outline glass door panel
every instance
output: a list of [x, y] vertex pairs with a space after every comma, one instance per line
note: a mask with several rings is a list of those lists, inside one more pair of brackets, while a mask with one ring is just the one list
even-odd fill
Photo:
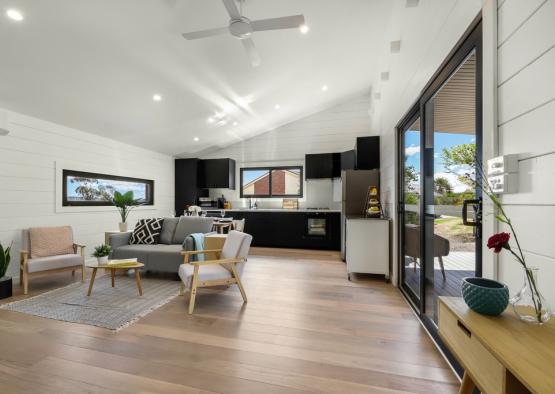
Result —
[[420, 147], [421, 143], [420, 118], [419, 116], [407, 129], [402, 132], [402, 161], [401, 165], [402, 169], [402, 181], [401, 208], [402, 216], [401, 233], [402, 245], [401, 262], [403, 287], [410, 292], [413, 298], [420, 299], [421, 276], [422, 267], [421, 258], [421, 234], [420, 230], [421, 220], [421, 196], [421, 152]]
[[[433, 323], [437, 325], [437, 296], [461, 296], [461, 278], [468, 276], [475, 276], [481, 266], [479, 250], [477, 251], [479, 227], [463, 224], [463, 208], [471, 201], [476, 201], [479, 197], [477, 190], [467, 176], [474, 177], [478, 146], [476, 127], [476, 56], [473, 51], [424, 106], [425, 122], [424, 147], [424, 247], [425, 251], [424, 278], [424, 313]], [[474, 205], [473, 214], [479, 223], [479, 203]]]

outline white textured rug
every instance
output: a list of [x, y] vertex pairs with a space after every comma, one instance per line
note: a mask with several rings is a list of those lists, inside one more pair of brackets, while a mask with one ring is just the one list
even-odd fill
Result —
[[142, 278], [143, 296], [139, 296], [135, 279], [125, 276], [116, 276], [115, 288], [111, 287], [110, 275], [97, 277], [94, 284], [91, 296], [86, 295], [89, 283], [74, 283], [62, 288], [56, 289], [31, 298], [2, 305], [0, 308], [52, 319], [102, 327], [117, 331], [128, 326], [144, 316], [170, 301], [179, 294], [179, 281]]

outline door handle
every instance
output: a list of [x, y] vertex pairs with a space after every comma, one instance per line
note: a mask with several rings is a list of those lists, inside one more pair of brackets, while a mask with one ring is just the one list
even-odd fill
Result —
[[[481, 199], [470, 199], [463, 201], [462, 212], [462, 216], [463, 224], [467, 226], [473, 226], [475, 227], [479, 225], [481, 220]], [[475, 206], [475, 211], [474, 220], [470, 221], [468, 219], [468, 206]]]

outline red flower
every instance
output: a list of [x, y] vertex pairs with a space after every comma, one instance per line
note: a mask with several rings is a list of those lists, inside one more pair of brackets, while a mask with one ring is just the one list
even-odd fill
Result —
[[501, 232], [502, 233], [495, 234], [491, 236], [488, 240], [487, 247], [490, 249], [494, 249], [494, 253], [499, 253], [503, 248], [507, 249], [511, 249], [510, 248], [508, 243], [510, 238], [510, 234], [509, 233]]

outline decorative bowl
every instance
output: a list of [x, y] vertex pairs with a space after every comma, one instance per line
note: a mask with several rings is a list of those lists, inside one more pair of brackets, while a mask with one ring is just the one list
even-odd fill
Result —
[[474, 311], [481, 314], [495, 316], [500, 315], [506, 308], [509, 302], [509, 292], [508, 287], [504, 284], [490, 279], [475, 277], [466, 277], [462, 279], [462, 295], [466, 304]]

